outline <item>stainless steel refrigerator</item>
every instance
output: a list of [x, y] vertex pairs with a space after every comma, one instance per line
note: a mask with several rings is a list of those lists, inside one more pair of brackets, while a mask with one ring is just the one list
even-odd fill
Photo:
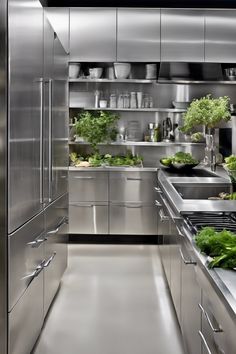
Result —
[[[8, 329], [5, 334], [9, 354], [29, 354], [40, 332], [46, 314], [59, 286], [61, 277], [67, 265], [67, 244], [68, 202], [67, 188], [68, 172], [68, 91], [67, 71], [68, 65], [67, 55], [59, 39], [47, 19], [46, 14], [38, 0], [9, 0], [5, 5], [1, 2], [1, 16], [5, 21], [5, 31], [1, 28], [1, 39], [5, 34], [9, 44], [4, 46], [5, 52], [0, 52], [1, 80], [5, 85], [1, 90], [1, 103], [7, 103], [7, 113], [2, 104], [0, 132], [1, 177], [0, 182], [1, 198], [0, 215], [2, 223], [0, 245], [2, 267], [0, 280], [5, 290], [1, 289], [1, 300], [6, 300], [0, 311], [0, 326]], [[6, 354], [6, 348], [2, 347], [1, 354]], [[3, 332], [0, 339], [4, 347]], [[8, 68], [8, 77], [3, 80]], [[8, 24], [6, 23], [7, 9], [8, 11]]]

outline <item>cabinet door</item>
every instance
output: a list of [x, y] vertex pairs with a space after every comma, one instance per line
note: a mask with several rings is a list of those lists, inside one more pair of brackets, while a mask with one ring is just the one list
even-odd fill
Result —
[[116, 61], [116, 9], [96, 8], [70, 8], [70, 61], [75, 61], [84, 62], [88, 61], [93, 62], [101, 62], [108, 61], [112, 62]]
[[182, 263], [182, 273], [181, 306], [181, 327], [183, 335], [185, 347], [188, 354], [197, 354], [201, 353], [201, 344], [199, 335], [198, 331], [200, 330], [201, 326], [201, 317], [198, 305], [201, 301], [201, 290], [197, 282], [196, 277], [195, 269], [196, 265], [190, 263], [195, 261], [191, 252], [186, 246], [187, 245], [182, 244], [180, 249], [181, 253]]
[[100, 202], [98, 203], [84, 203], [86, 202], [76, 203], [69, 203], [69, 233], [74, 234], [108, 234], [108, 204]]
[[198, 10], [186, 10], [183, 9], [179, 10], [161, 10], [161, 60], [168, 62], [204, 62], [204, 16], [202, 11]]
[[118, 9], [117, 18], [117, 61], [141, 62], [160, 61], [160, 9], [137, 9]]
[[127, 234], [136, 235], [157, 235], [157, 219], [155, 206], [136, 203], [110, 203], [110, 213], [109, 211], [110, 218], [109, 227], [110, 225], [110, 234], [120, 234], [129, 235]]
[[236, 11], [232, 10], [213, 10], [211, 11], [207, 11], [205, 17], [206, 28], [205, 29], [205, 61], [210, 62], [225, 62], [236, 63]]

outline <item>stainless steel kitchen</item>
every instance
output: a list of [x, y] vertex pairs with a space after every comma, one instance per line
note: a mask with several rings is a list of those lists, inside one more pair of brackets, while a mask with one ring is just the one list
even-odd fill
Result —
[[90, 1], [66, 0], [0, 0], [0, 11], [0, 354], [236, 354], [236, 41], [236, 3], [232, 0], [221, 1], [171, 0]]

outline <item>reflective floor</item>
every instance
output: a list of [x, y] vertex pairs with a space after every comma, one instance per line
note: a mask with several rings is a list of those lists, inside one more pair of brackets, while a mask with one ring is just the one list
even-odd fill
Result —
[[182, 344], [179, 329], [163, 276], [157, 246], [121, 245], [69, 245], [69, 266], [63, 278], [60, 290], [52, 307], [35, 350], [34, 354], [179, 354], [183, 354]]

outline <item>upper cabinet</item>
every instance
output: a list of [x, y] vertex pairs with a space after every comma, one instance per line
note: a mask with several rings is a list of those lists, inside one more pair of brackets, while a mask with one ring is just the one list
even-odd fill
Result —
[[205, 16], [205, 61], [210, 62], [214, 62], [231, 63], [236, 62], [236, 10], [212, 10], [210, 11], [206, 11]]
[[112, 62], [116, 61], [116, 8], [70, 8], [70, 61], [91, 62]]
[[160, 61], [160, 9], [143, 9], [141, 8], [137, 9], [133, 8], [129, 9], [125, 8], [118, 8], [117, 13], [117, 61], [142, 62], [155, 62]]
[[182, 9], [180, 10], [161, 10], [161, 61], [172, 62], [204, 62], [204, 13], [200, 10], [188, 10]]
[[44, 10], [45, 12], [47, 17], [54, 31], [57, 35], [63, 47], [67, 54], [69, 53], [69, 8], [63, 7], [48, 7]]

